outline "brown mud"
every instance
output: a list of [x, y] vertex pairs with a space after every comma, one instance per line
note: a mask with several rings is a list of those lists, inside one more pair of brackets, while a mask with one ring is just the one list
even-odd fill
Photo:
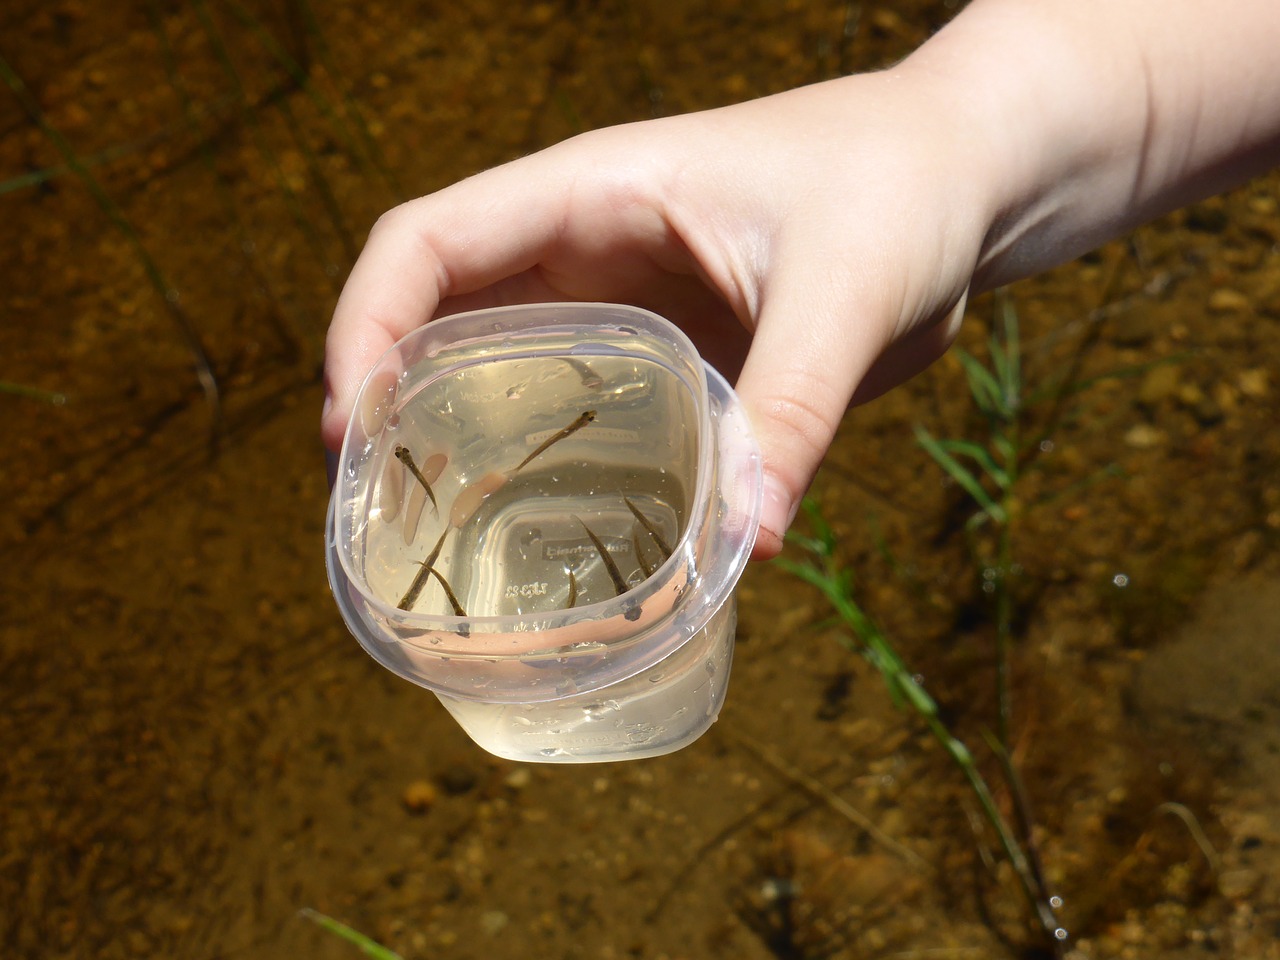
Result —
[[[107, 212], [12, 91], [0, 92], [0, 312], [0, 942], [9, 957], [342, 958], [357, 952], [298, 915], [310, 907], [354, 925], [409, 958], [1036, 957], [1025, 908], [959, 774], [912, 715], [894, 707], [875, 672], [840, 646], [820, 598], [774, 567], [754, 566], [741, 586], [738, 658], [722, 720], [694, 746], [664, 759], [609, 766], [521, 767], [481, 754], [429, 694], [384, 672], [347, 636], [327, 591], [321, 548], [327, 486], [317, 434], [322, 336], [336, 293], [370, 223], [389, 205], [587, 128], [726, 103], [898, 59], [953, 13], [950, 4], [747, 3], [341, 4], [267, 4], [164, 2], [9, 4], [0, 15], [0, 48], [47, 127], [58, 131], [117, 210]], [[1018, 495], [1014, 751], [1036, 814], [1038, 850], [1080, 958], [1280, 958], [1280, 431], [1280, 176], [1164, 219], [1078, 262], [1011, 289], [1022, 326], [1027, 386], [1089, 385], [1028, 411], [1029, 431], [1052, 424]], [[955, 357], [849, 418], [815, 488], [867, 604], [996, 783], [998, 767], [982, 744], [993, 715], [991, 614], [964, 537], [965, 499], [915, 444], [913, 425], [957, 437], [981, 428]], [[988, 297], [973, 303], [962, 342], [979, 354], [995, 308]], [[195, 373], [192, 330], [221, 386], [218, 422]], [[871, 838], [841, 804], [850, 805], [915, 857]]]

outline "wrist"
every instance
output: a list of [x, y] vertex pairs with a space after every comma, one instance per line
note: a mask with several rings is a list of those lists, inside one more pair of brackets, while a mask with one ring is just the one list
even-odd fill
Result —
[[1158, 0], [1048, 0], [1032, 5], [1016, 0], [975, 0], [966, 11], [901, 65], [942, 89], [963, 91], [975, 134], [989, 139], [990, 218], [975, 273], [974, 289], [990, 288], [1062, 262], [1171, 209], [1229, 187], [1266, 168], [1280, 156], [1280, 64], [1273, 52], [1280, 43], [1280, 18], [1274, 17], [1273, 0], [1234, 0], [1212, 11], [1199, 3]]
[[978, 1], [902, 65], [927, 76], [936, 87], [953, 89], [952, 98], [963, 99], [965, 121], [985, 144], [986, 223], [974, 275], [974, 290], [987, 289], [1036, 272], [1090, 249], [1113, 232], [1112, 211], [1126, 208], [1140, 157], [1128, 147], [1134, 132], [1143, 129], [1144, 96], [1134, 87], [1142, 82], [1138, 68], [1068, 29], [1055, 28], [1044, 11], [1031, 4]]

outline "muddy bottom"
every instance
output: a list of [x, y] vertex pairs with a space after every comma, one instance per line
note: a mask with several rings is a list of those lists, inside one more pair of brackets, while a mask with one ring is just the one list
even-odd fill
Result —
[[[13, 957], [344, 958], [359, 952], [299, 914], [309, 908], [341, 919], [409, 958], [1041, 957], [1047, 947], [970, 787], [915, 714], [894, 704], [876, 670], [843, 646], [824, 600], [775, 566], [755, 565], [741, 584], [736, 662], [722, 719], [694, 746], [668, 757], [616, 765], [538, 766], [497, 761], [475, 748], [432, 696], [379, 668], [346, 633], [326, 586], [322, 537], [328, 489], [317, 433], [321, 344], [333, 300], [369, 225], [387, 206], [586, 128], [730, 102], [898, 59], [952, 14], [946, 4], [605, 4], [332, 6], [156, 4], [125, 12], [73, 3], [11, 4], [0, 16], [1, 51], [27, 92], [0, 98], [0, 215], [10, 239], [0, 276], [0, 556], [0, 937]], [[1014, 522], [1011, 761], [1025, 783], [1034, 847], [1076, 957], [1280, 958], [1280, 550], [1280, 177], [1174, 215], [1071, 265], [1010, 290], [1024, 345], [1027, 457]], [[865, 604], [973, 755], [1006, 818], [1016, 809], [987, 736], [996, 724], [991, 576], [964, 533], [973, 505], [916, 444], [913, 430], [982, 439], [985, 428], [954, 355], [902, 389], [850, 415], [814, 489]], [[989, 296], [972, 304], [961, 343], [981, 357], [997, 307]]]

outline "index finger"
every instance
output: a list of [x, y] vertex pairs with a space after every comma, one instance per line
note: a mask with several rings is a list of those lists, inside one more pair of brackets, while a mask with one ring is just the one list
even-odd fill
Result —
[[373, 228], [338, 301], [326, 339], [325, 378], [327, 392], [321, 430], [326, 446], [336, 450], [340, 446], [360, 384], [378, 358], [402, 337], [431, 318], [444, 298], [473, 292], [533, 268], [546, 254], [561, 231], [567, 173], [543, 154], [487, 171], [429, 196], [405, 203], [383, 215]]

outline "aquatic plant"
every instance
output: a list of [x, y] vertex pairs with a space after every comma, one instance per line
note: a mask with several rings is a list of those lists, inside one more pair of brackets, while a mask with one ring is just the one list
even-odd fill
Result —
[[302, 908], [300, 915], [310, 920], [330, 933], [354, 945], [366, 956], [378, 960], [402, 960], [400, 955], [355, 929], [325, 914], [310, 908]]
[[1013, 696], [1010, 678], [1014, 623], [1013, 579], [1018, 569], [1013, 552], [1014, 529], [1021, 510], [1014, 491], [1035, 445], [1028, 445], [1018, 317], [1008, 295], [996, 294], [997, 322], [989, 338], [987, 363], [959, 347], [955, 351], [966, 377], [970, 398], [985, 423], [985, 436], [940, 439], [922, 425], [915, 428], [915, 439], [940, 469], [963, 491], [972, 510], [964, 525], [983, 593], [990, 598], [995, 638], [995, 731], [984, 738], [999, 763], [1012, 803], [1014, 824], [1003, 815], [969, 748], [953, 734], [939, 713], [936, 702], [899, 655], [890, 638], [857, 601], [853, 573], [839, 560], [837, 538], [813, 499], [803, 504], [811, 534], [790, 533], [787, 540], [806, 551], [805, 559], [779, 558], [779, 566], [818, 589], [850, 632], [844, 642], [879, 670], [895, 704], [913, 709], [939, 744], [960, 769], [1015, 873], [1033, 915], [1053, 956], [1063, 956], [1068, 933], [1055, 915], [1061, 900], [1051, 892], [1038, 858], [1027, 791], [1010, 756]]
[[68, 397], [65, 393], [58, 391], [50, 391], [24, 384], [4, 380], [0, 380], [0, 394], [8, 394], [35, 400], [57, 406], [66, 405]]
[[80, 179], [96, 203], [133, 249], [151, 285], [164, 303], [168, 313], [181, 334], [192, 357], [197, 379], [203, 392], [211, 417], [211, 439], [216, 437], [222, 418], [221, 388], [201, 336], [196, 327], [179, 304], [176, 288], [171, 284], [146, 246], [133, 224], [84, 163], [66, 138], [49, 121], [44, 112], [28, 91], [25, 83], [5, 58], [0, 55], [0, 78], [9, 88], [28, 117], [61, 155], [64, 165]]
[[839, 561], [837, 538], [814, 501], [807, 498], [803, 506], [814, 535], [788, 534], [788, 541], [806, 550], [809, 555], [804, 561], [785, 557], [775, 561], [779, 566], [818, 589], [850, 632], [841, 637], [847, 647], [862, 656], [879, 671], [896, 705], [910, 707], [923, 721], [936, 742], [959, 767], [1016, 874], [1034, 914], [1058, 952], [1067, 935], [1054, 914], [1056, 899], [1047, 893], [1042, 875], [995, 802], [991, 789], [976, 764], [969, 748], [953, 734], [939, 713], [937, 703], [899, 655], [887, 633], [862, 608], [855, 596], [853, 573]]

